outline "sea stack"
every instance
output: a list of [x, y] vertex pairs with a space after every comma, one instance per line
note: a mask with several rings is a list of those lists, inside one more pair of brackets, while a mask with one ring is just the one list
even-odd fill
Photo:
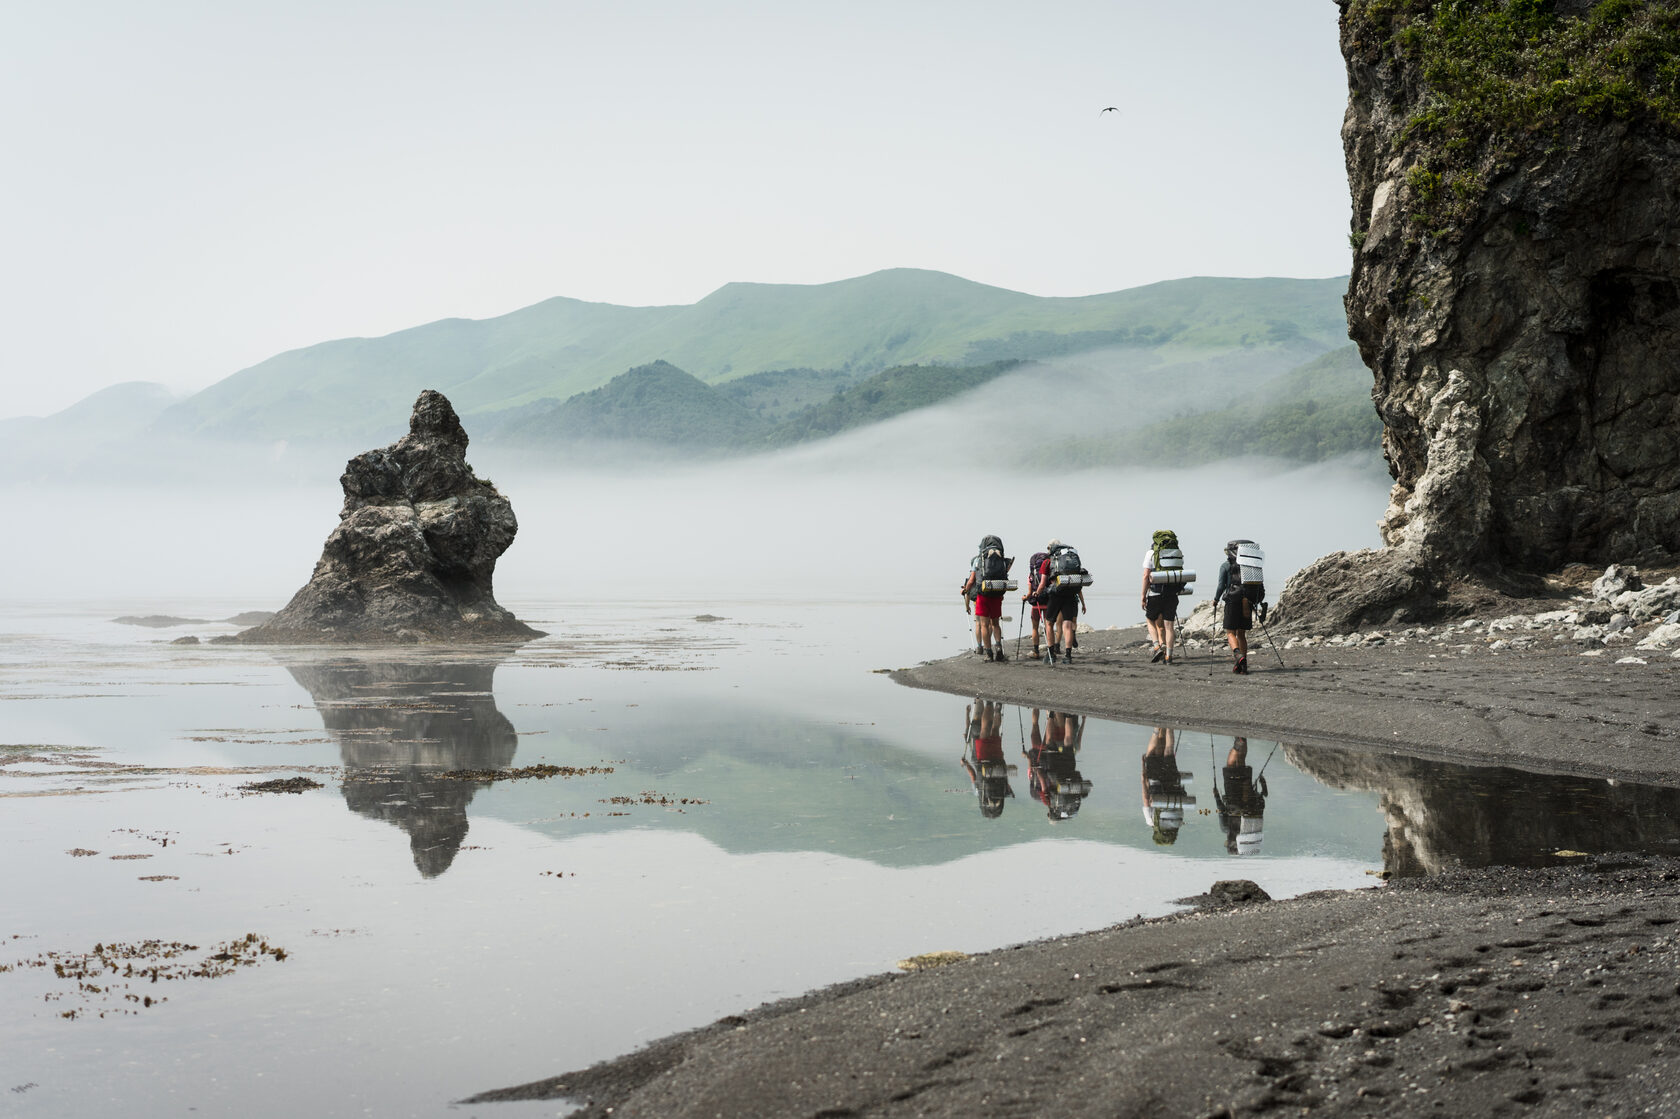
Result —
[[1569, 563], [1672, 562], [1680, 550], [1680, 203], [1680, 96], [1661, 78], [1674, 33], [1671, 4], [1607, 6], [1567, 0], [1515, 10], [1492, 2], [1446, 5], [1341, 0], [1341, 44], [1350, 81], [1343, 140], [1353, 206], [1353, 265], [1345, 301], [1351, 335], [1374, 376], [1373, 402], [1384, 423], [1384, 453], [1395, 484], [1381, 526], [1385, 549], [1326, 556], [1293, 579], [1279, 602], [1279, 620], [1325, 633], [1454, 613], [1465, 585], [1516, 593]]
[[340, 521], [327, 540], [309, 583], [272, 619], [237, 636], [240, 642], [275, 644], [369, 644], [520, 641], [543, 635], [522, 623], [495, 601], [492, 586], [495, 563], [513, 542], [518, 526], [510, 502], [490, 482], [477, 478], [464, 458], [469, 439], [452, 405], [440, 392], [425, 390], [415, 402], [408, 434], [388, 447], [351, 458], [340, 481], [345, 496]]

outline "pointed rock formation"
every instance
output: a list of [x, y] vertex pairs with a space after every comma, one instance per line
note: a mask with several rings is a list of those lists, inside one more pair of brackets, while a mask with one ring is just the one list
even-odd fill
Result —
[[1393, 490], [1381, 527], [1386, 549], [1329, 556], [1302, 571], [1279, 599], [1279, 620], [1325, 632], [1452, 613], [1455, 587], [1467, 580], [1505, 591], [1521, 590], [1521, 576], [1550, 573], [1569, 563], [1671, 562], [1680, 551], [1680, 190], [1680, 97], [1664, 74], [1680, 42], [1676, 3], [1595, 6], [1578, 0], [1516, 6], [1480, 0], [1446, 6], [1417, 0], [1341, 0], [1341, 41], [1351, 87], [1342, 135], [1353, 202], [1353, 266], [1346, 301], [1350, 332], [1371, 370]]
[[240, 642], [279, 644], [353, 643], [358, 644], [526, 640], [540, 635], [495, 602], [491, 585], [496, 561], [512, 543], [518, 526], [509, 501], [490, 483], [476, 477], [464, 458], [469, 439], [448, 399], [434, 390], [422, 391], [412, 412], [409, 434], [392, 445], [351, 458], [340, 480], [345, 497], [339, 524], [329, 536], [309, 582], [273, 619], [237, 635]]

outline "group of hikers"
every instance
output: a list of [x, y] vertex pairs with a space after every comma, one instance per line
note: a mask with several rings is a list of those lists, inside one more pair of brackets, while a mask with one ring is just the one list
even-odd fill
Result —
[[[1030, 796], [1045, 807], [1047, 818], [1057, 822], [1073, 818], [1094, 786], [1079, 773], [1077, 762], [1086, 722], [1082, 715], [1050, 711], [1041, 726], [1041, 711], [1032, 709], [1030, 746], [1023, 727], [1021, 751], [1028, 763]], [[1263, 773], [1256, 774], [1248, 762], [1248, 740], [1234, 737], [1218, 777], [1212, 784], [1218, 820], [1227, 853], [1248, 856], [1259, 852], [1268, 790]], [[1155, 727], [1142, 757], [1142, 812], [1157, 846], [1175, 844], [1186, 819], [1186, 809], [1197, 803], [1186, 787], [1193, 774], [1178, 767], [1178, 735], [1169, 727]], [[965, 713], [965, 748], [961, 762], [971, 781], [983, 818], [1001, 817], [1006, 801], [1015, 795], [1009, 779], [1019, 771], [1006, 760], [1003, 747], [1002, 703], [978, 698]]]
[[[1078, 644], [1078, 618], [1088, 610], [1084, 590], [1094, 581], [1074, 548], [1054, 537], [1027, 562], [1027, 586], [1022, 594], [1023, 614], [1030, 607], [1033, 658], [1049, 665], [1072, 663]], [[1178, 601], [1197, 575], [1186, 567], [1176, 533], [1171, 530], [1156, 530], [1143, 560], [1140, 602], [1151, 641], [1152, 663], [1177, 664]], [[1232, 656], [1232, 673], [1248, 673], [1248, 633], [1257, 615], [1263, 626], [1267, 610], [1263, 573], [1263, 553], [1253, 540], [1240, 539], [1228, 541], [1213, 595]], [[1005, 555], [1001, 537], [983, 536], [961, 589], [966, 611], [974, 616], [975, 652], [990, 661], [1008, 661], [1003, 645], [1002, 610], [1004, 595], [1020, 587], [1010, 575], [1015, 559]]]

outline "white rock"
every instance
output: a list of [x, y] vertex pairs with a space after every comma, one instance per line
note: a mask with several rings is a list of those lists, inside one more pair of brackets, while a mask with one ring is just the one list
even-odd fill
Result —
[[1578, 654], [1583, 657], [1599, 657], [1604, 655], [1604, 649], [1591, 649]]
[[1550, 625], [1559, 623], [1574, 624], [1576, 611], [1564, 610], [1555, 610], [1534, 615], [1532, 622], [1544, 625]]
[[1641, 649], [1664, 649], [1680, 643], [1680, 624], [1670, 623], [1665, 623], [1658, 626], [1637, 643], [1637, 647]]
[[1619, 657], [1615, 663], [1620, 664], [1629, 664], [1644, 665], [1649, 662], [1641, 658], [1629, 655], [1631, 656]]
[[1510, 648], [1510, 643], [1505, 640], [1502, 639], [1493, 641], [1489, 646], [1489, 650], [1496, 652], [1505, 650]]

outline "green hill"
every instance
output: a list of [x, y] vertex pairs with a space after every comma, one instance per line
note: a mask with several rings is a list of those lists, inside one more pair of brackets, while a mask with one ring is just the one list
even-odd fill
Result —
[[981, 366], [952, 367], [911, 365], [891, 368], [836, 392], [830, 399], [795, 414], [767, 435], [766, 442], [771, 445], [783, 445], [818, 439], [938, 403], [968, 391], [1017, 368], [1021, 363], [1010, 359]]
[[556, 404], [552, 402], [517, 410], [518, 419], [501, 427], [497, 437], [510, 443], [559, 447], [579, 441], [634, 441], [689, 448], [748, 445], [761, 439], [769, 424], [739, 401], [662, 360], [624, 372], [604, 385]]
[[622, 372], [662, 359], [713, 385], [768, 371], [819, 370], [853, 380], [896, 366], [972, 365], [1123, 344], [1190, 349], [1258, 345], [1293, 339], [1320, 349], [1338, 345], [1345, 336], [1340, 280], [1191, 278], [1082, 298], [1046, 298], [995, 288], [937, 272], [897, 269], [822, 285], [729, 284], [693, 305], [634, 308], [557, 298], [489, 320], [445, 320], [374, 339], [344, 339], [284, 353], [231, 376], [168, 410], [158, 421], [160, 431], [252, 441], [338, 442], [390, 436], [402, 429], [415, 396], [426, 387], [441, 390], [469, 417], [575, 395], [600, 387]]

